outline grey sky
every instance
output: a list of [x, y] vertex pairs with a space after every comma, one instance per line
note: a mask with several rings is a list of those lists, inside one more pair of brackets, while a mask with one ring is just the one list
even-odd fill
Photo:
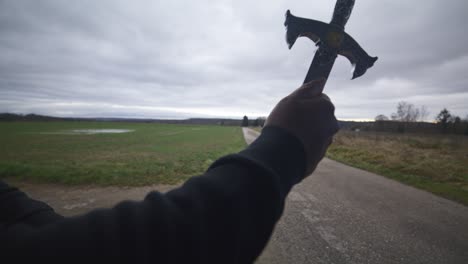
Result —
[[[308, 39], [299, 39], [292, 50], [288, 50], [284, 38], [284, 12], [289, 8], [294, 15], [326, 21], [330, 20], [335, 1], [324, 0], [273, 1], [269, 0], [245, 1], [200, 0], [196, 1], [94, 1], [0, 0], [0, 112], [35, 113], [62, 116], [128, 117], [174, 118], [222, 116], [238, 118], [245, 114], [252, 116], [266, 116], [277, 101], [299, 86], [304, 77], [314, 53], [314, 44]], [[346, 30], [373, 56], [379, 56], [378, 63], [361, 78], [351, 81], [351, 67], [345, 58], [339, 58], [325, 90], [335, 103], [337, 117], [341, 119], [372, 119], [379, 114], [391, 115], [399, 101], [404, 100], [419, 106], [426, 105], [430, 112], [430, 120], [444, 107], [464, 118], [468, 113], [468, 38], [466, 32], [468, 4], [467, 0], [414, 0], [410, 1], [368, 0], [357, 0]]]

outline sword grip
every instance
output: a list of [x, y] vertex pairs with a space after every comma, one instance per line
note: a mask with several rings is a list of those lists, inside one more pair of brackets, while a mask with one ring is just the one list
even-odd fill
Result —
[[334, 11], [332, 19], [330, 23], [335, 25], [343, 29], [344, 29], [345, 26], [351, 14], [352, 10], [354, 6], [355, 0], [337, 0]]
[[337, 56], [336, 52], [325, 44], [322, 43], [317, 50], [313, 60], [310, 66], [304, 81], [304, 84], [309, 82], [313, 80], [324, 78], [326, 82], [330, 74]]

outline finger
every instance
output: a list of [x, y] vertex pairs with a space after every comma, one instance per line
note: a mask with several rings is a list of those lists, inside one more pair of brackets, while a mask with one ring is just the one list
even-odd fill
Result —
[[319, 95], [314, 97], [303, 97], [298, 99], [302, 99], [299, 101], [309, 101], [311, 102], [323, 100], [330, 102], [331, 102], [331, 100], [329, 96], [323, 93]]
[[328, 104], [333, 104], [331, 100], [327, 95], [322, 93], [321, 95], [314, 97], [299, 97], [294, 101], [302, 105], [312, 105], [321, 102]]
[[314, 80], [310, 82], [304, 84], [299, 88], [301, 95], [301, 96], [308, 97], [314, 97], [318, 96], [323, 93], [322, 92], [324, 88], [325, 82], [326, 84], [326, 80], [325, 78], [321, 78], [321, 79]]
[[331, 100], [328, 95], [327, 95], [324, 93], [322, 93], [321, 96], [322, 98], [330, 102], [331, 102]]
[[321, 79], [313, 80], [309, 82], [304, 84], [293, 92], [290, 96], [293, 97], [315, 97], [321, 94], [322, 91], [325, 84], [326, 79], [322, 78]]
[[302, 87], [307, 88], [313, 89], [318, 86], [320, 86], [324, 84], [326, 80], [326, 78], [319, 78], [303, 84]]

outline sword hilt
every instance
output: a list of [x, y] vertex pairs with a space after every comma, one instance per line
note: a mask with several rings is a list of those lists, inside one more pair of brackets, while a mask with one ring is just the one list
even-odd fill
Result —
[[334, 64], [337, 54], [334, 50], [331, 50], [327, 45], [322, 45], [316, 52], [305, 78], [303, 84], [305, 84], [311, 81], [319, 79], [324, 79], [325, 84], [330, 74]]
[[314, 20], [293, 16], [289, 10], [286, 13], [285, 25], [287, 30], [286, 34], [286, 38], [289, 48], [293, 46], [297, 38], [302, 37], [309, 37], [318, 47], [313, 60], [304, 81], [306, 83], [318, 79], [325, 79], [325, 83], [329, 76], [337, 55], [341, 55], [347, 58], [355, 67], [353, 74], [353, 79], [363, 75], [369, 68], [373, 66], [378, 57], [370, 57], [366, 51], [362, 49], [356, 41], [343, 30], [350, 16], [356, 0], [337, 0], [331, 23], [329, 24]]
[[350, 16], [356, 0], [337, 0], [332, 19], [330, 23], [331, 27], [327, 32], [325, 41], [322, 39], [318, 44], [319, 47], [315, 55], [304, 81], [306, 83], [318, 78], [323, 78], [327, 80], [331, 71], [338, 52], [338, 49], [341, 45], [344, 35], [344, 28]]
[[336, 3], [332, 19], [330, 23], [344, 30], [344, 28], [351, 14], [352, 10], [354, 6], [355, 0], [338, 0]]

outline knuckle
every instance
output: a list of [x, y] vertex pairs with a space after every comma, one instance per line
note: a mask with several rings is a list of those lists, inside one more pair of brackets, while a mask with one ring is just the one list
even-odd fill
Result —
[[336, 134], [340, 129], [340, 127], [338, 121], [334, 115], [333, 117], [333, 126], [332, 124], [333, 130], [333, 134]]
[[334, 104], [329, 100], [323, 99], [321, 101], [321, 110], [332, 113], [334, 113], [335, 109], [335, 108]]
[[327, 94], [323, 93], [320, 95], [326, 100], [327, 100], [331, 102], [331, 100]]
[[284, 104], [285, 103], [289, 102], [291, 99], [291, 95], [289, 95], [285, 97], [280, 100], [280, 103]]

